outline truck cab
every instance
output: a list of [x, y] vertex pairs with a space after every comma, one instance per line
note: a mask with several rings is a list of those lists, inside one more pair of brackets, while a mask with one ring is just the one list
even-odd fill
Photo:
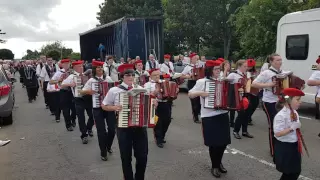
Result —
[[[315, 67], [317, 58], [320, 54], [320, 8], [305, 11], [301, 11], [287, 14], [280, 19], [278, 25], [277, 33], [277, 37], [276, 52], [282, 56], [283, 62], [282, 69], [291, 71], [297, 76], [307, 81], [313, 72]], [[304, 91], [306, 95], [302, 98], [302, 102], [314, 104], [315, 100], [316, 91], [316, 87], [310, 87], [306, 85]]]

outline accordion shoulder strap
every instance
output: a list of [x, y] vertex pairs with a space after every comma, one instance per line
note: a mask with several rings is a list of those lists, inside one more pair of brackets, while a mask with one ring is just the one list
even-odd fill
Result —
[[118, 85], [118, 88], [122, 89], [126, 91], [128, 91], [128, 89], [121, 85]]

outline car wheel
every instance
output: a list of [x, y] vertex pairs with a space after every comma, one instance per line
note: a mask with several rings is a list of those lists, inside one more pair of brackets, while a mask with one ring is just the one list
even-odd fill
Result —
[[13, 122], [13, 118], [12, 113], [7, 117], [3, 117], [3, 124], [6, 125], [11, 125]]

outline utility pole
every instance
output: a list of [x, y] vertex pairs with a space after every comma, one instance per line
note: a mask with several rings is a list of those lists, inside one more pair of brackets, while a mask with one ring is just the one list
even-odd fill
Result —
[[[5, 32], [1, 32], [2, 30], [0, 28], [0, 35], [5, 35], [6, 33]], [[0, 39], [0, 43], [5, 43], [7, 41]]]

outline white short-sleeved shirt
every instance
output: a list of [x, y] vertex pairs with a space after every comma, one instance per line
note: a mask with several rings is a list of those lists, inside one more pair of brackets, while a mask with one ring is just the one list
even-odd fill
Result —
[[[278, 112], [274, 119], [273, 127], [274, 131], [274, 133], [277, 133], [282, 131], [285, 129], [290, 128], [293, 122], [291, 120], [291, 111], [289, 108], [285, 107], [283, 107], [283, 109]], [[294, 143], [292, 142], [297, 142], [297, 134], [295, 129], [294, 131], [284, 136], [278, 137], [275, 136], [276, 139], [282, 142], [289, 142]], [[297, 122], [300, 122], [298, 113], [294, 110], [295, 113], [297, 117]]]
[[269, 63], [264, 63], [261, 68], [260, 71], [260, 73], [265, 71], [266, 70], [270, 69], [269, 68]]
[[[320, 71], [318, 70], [316, 71], [314, 71], [310, 77], [309, 80], [320, 80]], [[317, 96], [318, 97], [320, 97], [320, 86], [316, 86]]]
[[[61, 69], [57, 71], [56, 72], [52, 77], [51, 80], [55, 81], [59, 81], [61, 77], [66, 71], [63, 69]], [[58, 87], [61, 88], [61, 87], [58, 83]]]
[[[117, 66], [113, 65], [111, 67], [111, 71], [110, 75], [111, 79], [115, 82], [119, 81], [118, 73], [117, 68]], [[110, 67], [109, 65], [105, 63], [104, 66], [104, 71], [106, 76], [109, 76]]]
[[192, 75], [192, 72], [194, 67], [198, 68], [203, 67], [201, 64], [197, 63], [195, 64], [189, 64], [185, 66], [182, 72], [183, 75]]
[[[224, 110], [219, 110], [204, 108], [204, 98], [202, 97], [200, 97], [201, 107], [201, 118], [208, 117], [216, 116], [221, 114], [228, 113], [228, 111]], [[207, 81], [210, 79], [204, 78], [197, 80], [197, 81], [194, 87], [190, 90], [189, 89], [189, 93], [198, 92], [205, 92], [205, 81]]]
[[238, 70], [235, 72], [231, 72], [227, 77], [228, 80], [230, 80], [230, 83], [233, 84], [238, 83], [239, 81], [239, 79], [244, 78], [245, 78], [245, 75], [241, 72]]
[[169, 74], [171, 77], [174, 73], [174, 68], [173, 63], [169, 61], [170, 62], [163, 62], [165, 63], [161, 64], [161, 66], [160, 70], [162, 74]]
[[[41, 68], [41, 64], [38, 64], [36, 68], [36, 74], [39, 78], [40, 76], [40, 74], [42, 69]], [[44, 65], [43, 64], [43, 66], [44, 66]]]
[[[82, 89], [83, 90], [92, 90], [92, 83], [98, 82], [99, 81], [94, 78], [90, 78], [86, 83]], [[114, 82], [110, 77], [111, 76], [106, 76], [106, 77], [104, 80], [103, 77], [98, 77], [96, 78], [103, 80], [101, 81]]]
[[[77, 83], [74, 81], [74, 77], [80, 74], [76, 72], [73, 73], [75, 74], [70, 74], [66, 79], [62, 81], [61, 85], [68, 84]], [[73, 87], [71, 89], [72, 91], [73, 97], [74, 95], [75, 88]]]
[[[151, 62], [153, 61], [147, 61], [145, 66], [145, 70], [148, 71], [151, 69], [152, 69], [152, 67], [149, 63], [149, 62], [153, 63]], [[160, 69], [160, 65], [158, 61], [156, 60], [154, 60], [155, 66], [154, 68], [159, 69]]]
[[[127, 91], [118, 87], [112, 87], [108, 92], [102, 103], [104, 105], [108, 105], [112, 106], [116, 105], [120, 105], [119, 97], [119, 93], [122, 92], [123, 92]], [[128, 85], [124, 83], [121, 83], [121, 87], [122, 86], [126, 88], [128, 88]], [[140, 86], [136, 87], [139, 88], [143, 88]]]
[[[267, 70], [266, 70], [259, 74], [255, 80], [254, 79], [253, 83], [257, 82], [258, 83], [271, 83], [272, 81], [272, 76], [273, 78], [276, 74], [275, 72], [271, 70], [269, 70], [272, 69], [276, 71], [273, 67], [269, 67], [271, 68]], [[270, 103], [274, 103], [278, 101], [278, 97], [272, 91], [272, 87], [267, 87], [269, 88], [264, 88], [263, 94], [262, 101]]]
[[[41, 72], [40, 73], [40, 78], [46, 82], [50, 81], [50, 78], [46, 69], [46, 65], [45, 64], [42, 68]], [[50, 71], [53, 67], [52, 68], [49, 66]], [[60, 70], [58, 69], [60, 68], [56, 69], [56, 71]], [[53, 66], [55, 66], [54, 63]]]

